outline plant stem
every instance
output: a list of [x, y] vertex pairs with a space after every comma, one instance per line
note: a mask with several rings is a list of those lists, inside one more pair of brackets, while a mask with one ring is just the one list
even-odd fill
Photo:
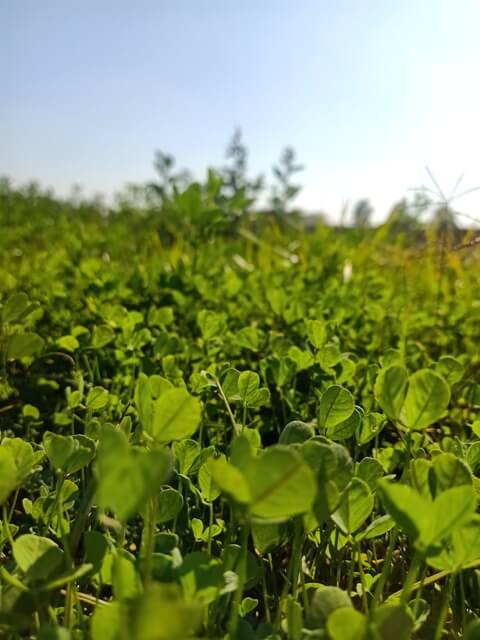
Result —
[[208, 536], [207, 547], [208, 555], [211, 556], [212, 538], [212, 531], [214, 515], [213, 506], [213, 502], [209, 502], [209, 527]]
[[144, 529], [146, 532], [146, 541], [144, 551], [143, 582], [145, 589], [150, 585], [152, 579], [153, 559], [155, 539], [154, 541], [156, 522], [156, 516], [158, 505], [156, 496], [152, 496], [147, 503], [147, 515]]
[[3, 515], [3, 519], [5, 530], [9, 544], [10, 544], [13, 553], [13, 549], [14, 541], [10, 527], [10, 521], [9, 516], [6, 505], [5, 503], [2, 508]]
[[9, 513], [8, 514], [8, 522], [10, 522], [13, 516], [17, 501], [20, 489], [18, 488], [17, 488], [14, 494], [12, 502]]
[[229, 403], [225, 394], [222, 386], [218, 378], [215, 375], [214, 380], [224, 403], [230, 420], [232, 425], [233, 429], [235, 435], [239, 435], [241, 432], [237, 424]]
[[365, 578], [362, 562], [361, 553], [361, 547], [359, 542], [357, 540], [355, 547], [356, 547], [357, 559], [362, 590], [362, 597], [364, 613], [368, 615], [369, 610]]
[[[65, 478], [60, 471], [57, 475], [56, 494], [55, 498], [58, 523], [63, 547], [68, 568], [73, 570], [74, 566], [74, 562], [71, 551], [71, 543], [68, 535], [64, 527], [63, 516], [64, 511], [61, 499], [61, 495]], [[74, 599], [76, 588], [75, 582], [70, 582], [67, 586], [65, 600], [64, 622], [66, 629], [71, 629], [73, 624], [72, 619]]]
[[246, 568], [247, 548], [249, 532], [249, 524], [245, 523], [241, 524], [240, 537], [240, 549], [237, 564], [238, 585], [232, 601], [229, 624], [229, 633], [232, 640], [236, 640], [237, 634], [239, 615], [239, 608], [242, 600], [243, 592], [246, 576]]
[[265, 616], [267, 622], [270, 623], [271, 621], [271, 616], [269, 604], [268, 599], [268, 593], [266, 579], [266, 575], [265, 564], [264, 562], [262, 569], [262, 592], [264, 604]]
[[442, 595], [441, 606], [437, 622], [435, 633], [434, 640], [441, 640], [442, 632], [443, 632], [448, 612], [449, 604], [455, 578], [455, 574], [451, 574], [447, 579], [446, 583], [443, 590]]
[[298, 590], [298, 583], [301, 560], [301, 555], [304, 539], [304, 531], [301, 517], [298, 517], [295, 522], [295, 531], [292, 549], [292, 560], [293, 558], [291, 575], [292, 593], [295, 600], [297, 598]]
[[408, 603], [410, 595], [413, 589], [422, 560], [422, 557], [419, 552], [415, 552], [413, 557], [412, 562], [408, 571], [402, 591], [401, 592], [400, 601], [404, 606]]
[[372, 604], [372, 612], [382, 599], [384, 589], [391, 566], [392, 557], [397, 537], [397, 529], [393, 528], [390, 532], [389, 543], [384, 561], [380, 578], [377, 583], [374, 593], [374, 598]]

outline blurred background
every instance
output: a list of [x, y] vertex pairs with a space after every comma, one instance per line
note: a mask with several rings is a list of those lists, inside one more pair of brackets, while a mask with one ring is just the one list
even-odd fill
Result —
[[[247, 0], [241, 3], [217, 0], [131, 1], [2, 0], [0, 7], [0, 57], [3, 62], [0, 108], [0, 173], [17, 186], [33, 180], [64, 197], [80, 191], [88, 198], [101, 194], [107, 204], [131, 185], [160, 182], [165, 163], [193, 179], [204, 180], [208, 166], [223, 172], [240, 160], [244, 177], [257, 186], [258, 206], [271, 206], [282, 187], [272, 166], [282, 171], [289, 162], [295, 176], [290, 202], [312, 214], [321, 212], [332, 223], [353, 221], [358, 214], [375, 223], [384, 220], [394, 202], [415, 195], [408, 189], [423, 185], [438, 191], [424, 167], [428, 166], [447, 200], [461, 174], [466, 174], [456, 193], [474, 188], [480, 181], [478, 154], [480, 146], [480, 86], [477, 80], [480, 63], [480, 4], [477, 0], [321, 1]], [[472, 191], [456, 202], [456, 209], [475, 216], [480, 200], [480, 191]]]

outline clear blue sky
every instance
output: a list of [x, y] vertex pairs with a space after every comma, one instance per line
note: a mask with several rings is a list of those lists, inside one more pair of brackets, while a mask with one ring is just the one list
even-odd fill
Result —
[[[480, 184], [480, 0], [470, 0], [205, 0], [0, 0], [0, 54], [2, 77], [0, 84], [0, 173], [19, 183], [33, 178], [65, 195], [76, 182], [88, 192], [112, 193], [128, 182], [141, 182], [153, 178], [152, 158], [156, 147], [174, 153], [179, 164], [202, 176], [208, 165], [221, 165], [226, 144], [235, 126], [241, 126], [250, 151], [251, 172], [268, 171], [284, 145], [292, 145], [307, 168], [302, 177], [304, 189], [297, 202], [310, 210], [327, 209], [335, 218], [343, 202], [369, 196], [380, 218], [390, 203], [425, 181], [424, 165], [428, 164], [448, 190], [462, 171], [466, 171], [465, 187]], [[469, 196], [458, 206], [480, 216], [480, 197]]]

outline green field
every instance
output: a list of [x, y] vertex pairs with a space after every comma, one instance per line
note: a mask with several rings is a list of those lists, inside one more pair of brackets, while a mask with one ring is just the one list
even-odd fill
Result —
[[137, 202], [132, 195], [109, 209], [82, 199], [62, 201], [34, 187], [15, 189], [3, 181], [0, 186], [0, 554], [0, 637], [48, 640], [183, 640], [187, 638], [377, 640], [480, 639], [480, 248], [472, 233], [442, 222], [422, 224], [399, 205], [382, 226], [333, 228], [321, 223], [309, 229], [300, 215], [284, 212], [289, 193], [280, 194], [276, 209], [258, 214], [242, 189], [223, 195], [221, 180], [211, 171], [206, 182], [157, 194], [157, 201]]

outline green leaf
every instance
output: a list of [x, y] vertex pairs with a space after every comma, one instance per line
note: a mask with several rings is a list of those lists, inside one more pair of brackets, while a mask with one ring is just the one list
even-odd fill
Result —
[[257, 521], [252, 523], [251, 530], [255, 548], [256, 548], [261, 556], [279, 546], [282, 540], [282, 534], [285, 532], [283, 528], [285, 525], [273, 522], [261, 522]]
[[383, 604], [375, 610], [373, 622], [373, 626], [381, 640], [410, 640], [414, 622], [413, 616], [406, 607], [399, 604]]
[[11, 295], [7, 300], [2, 310], [2, 319], [3, 323], [17, 322], [21, 319], [23, 314], [27, 311], [30, 305], [28, 296], [25, 293], [22, 292]]
[[408, 536], [414, 540], [418, 538], [424, 526], [425, 520], [429, 518], [430, 511], [432, 507], [432, 502], [410, 487], [406, 485], [397, 483], [393, 483], [387, 480], [380, 480], [377, 485], [377, 492], [386, 508], [397, 524]]
[[93, 348], [97, 349], [101, 349], [111, 342], [115, 338], [115, 334], [113, 329], [108, 325], [99, 325], [94, 327], [93, 331], [92, 340], [92, 344]]
[[249, 597], [244, 597], [239, 607], [239, 614], [244, 617], [254, 610], [258, 604], [258, 599]]
[[473, 473], [478, 473], [480, 466], [480, 440], [471, 444], [467, 449], [465, 457], [466, 461]]
[[152, 392], [149, 379], [147, 375], [141, 372], [138, 378], [135, 389], [135, 403], [137, 407], [141, 426], [148, 433], [150, 433], [152, 429], [153, 413], [153, 405]]
[[347, 593], [336, 587], [323, 585], [316, 589], [311, 601], [307, 619], [307, 628], [312, 629], [324, 629], [330, 616], [335, 610], [348, 608], [352, 609], [353, 605]]
[[247, 478], [252, 497], [250, 508], [253, 515], [262, 518], [280, 520], [288, 518], [298, 514], [308, 512], [312, 506], [316, 491], [315, 480], [312, 472], [297, 452], [282, 445], [277, 445], [266, 450], [256, 458], [254, 463], [247, 469]]
[[167, 443], [176, 440], [180, 440], [188, 438], [194, 434], [199, 426], [201, 418], [201, 405], [199, 400], [191, 395], [184, 389], [173, 389], [163, 393], [154, 403], [153, 408], [153, 418], [151, 428], [151, 434], [158, 442]]
[[475, 420], [471, 425], [470, 427], [473, 432], [476, 436], [480, 438], [480, 420]]
[[203, 309], [198, 314], [197, 321], [203, 336], [204, 340], [210, 340], [222, 335], [225, 323], [225, 316], [222, 314]]
[[472, 486], [466, 485], [452, 488], [442, 492], [433, 502], [406, 485], [392, 483], [386, 480], [382, 480], [378, 482], [377, 490], [387, 510], [391, 515], [398, 526], [406, 532], [408, 536], [417, 541], [417, 547], [429, 555], [434, 552], [433, 547], [449, 536], [457, 529], [466, 523], [472, 517], [476, 503], [475, 496]]
[[58, 626], [48, 625], [42, 625], [38, 633], [38, 640], [71, 640], [71, 636], [70, 632], [67, 628]]
[[29, 404], [25, 404], [23, 407], [22, 411], [22, 415], [26, 418], [33, 420], [39, 420], [40, 418], [40, 414], [39, 410], [36, 406]]
[[106, 536], [95, 530], [85, 531], [83, 538], [85, 553], [85, 561], [93, 565], [93, 572], [97, 573], [101, 570], [103, 562], [108, 550], [109, 546]]
[[75, 352], [79, 348], [80, 344], [76, 337], [69, 335], [59, 337], [56, 342], [60, 349], [62, 349], [71, 353]]
[[340, 361], [342, 356], [339, 348], [336, 343], [326, 343], [318, 350], [317, 355], [317, 359], [320, 365], [323, 370], [328, 371], [333, 367], [335, 367]]
[[196, 441], [187, 439], [176, 442], [173, 443], [172, 447], [178, 466], [179, 472], [184, 475], [188, 474], [191, 470], [200, 453], [200, 446]]
[[327, 622], [327, 628], [329, 636], [333, 640], [362, 640], [366, 637], [367, 631], [367, 618], [361, 613], [352, 608], [346, 607], [342, 607], [334, 610], [328, 617]]
[[14, 458], [11, 452], [6, 448], [0, 445], [0, 504], [3, 505], [6, 501], [12, 491], [16, 488], [17, 478], [17, 470]]
[[19, 359], [24, 357], [33, 356], [40, 352], [43, 348], [44, 344], [44, 340], [37, 333], [30, 332], [19, 334], [14, 334], [8, 337], [7, 342], [7, 359]]
[[258, 351], [259, 344], [259, 340], [260, 336], [258, 330], [254, 327], [245, 327], [236, 333], [235, 337], [235, 341], [240, 347], [254, 351]]
[[363, 524], [373, 510], [374, 501], [373, 496], [366, 482], [357, 478], [353, 478], [350, 484], [342, 494], [338, 508], [332, 515], [332, 519], [344, 534], [352, 534]]
[[356, 474], [358, 477], [366, 482], [372, 491], [376, 490], [377, 481], [384, 476], [383, 466], [375, 458], [366, 457], [361, 460], [356, 469]]
[[169, 475], [171, 468], [171, 459], [168, 452], [163, 449], [156, 449], [148, 451], [134, 450], [130, 447], [123, 433], [116, 431], [112, 431], [104, 434], [98, 451], [96, 468], [97, 480], [97, 503], [100, 508], [112, 510], [120, 520], [124, 521], [142, 511], [148, 498], [156, 494]]
[[122, 629], [124, 632], [126, 618], [120, 602], [114, 602], [106, 606], [96, 606], [94, 612], [91, 624], [91, 630], [92, 640], [119, 640], [122, 636]]
[[229, 401], [238, 401], [241, 399], [238, 390], [238, 383], [240, 372], [233, 368], [228, 368], [223, 379], [222, 386], [225, 395]]
[[392, 517], [388, 515], [384, 515], [378, 517], [374, 520], [362, 531], [356, 535], [356, 540], [366, 540], [373, 539], [379, 537], [383, 535], [392, 529], [395, 523]]
[[451, 453], [443, 453], [434, 457], [432, 462], [433, 478], [432, 478], [436, 494], [437, 493], [456, 486], [467, 485], [472, 485], [472, 474], [466, 463]]
[[437, 569], [451, 571], [458, 571], [471, 562], [480, 561], [480, 515], [474, 515], [470, 521], [458, 528], [452, 533], [451, 540], [451, 544], [443, 547], [437, 555], [430, 555], [427, 559], [428, 564]]
[[408, 379], [407, 371], [404, 367], [397, 365], [393, 365], [380, 371], [375, 382], [375, 397], [378, 403], [389, 417], [395, 420], [399, 419], [402, 407], [404, 402]]
[[55, 542], [51, 539], [31, 534], [26, 534], [19, 537], [14, 541], [13, 548], [13, 556], [18, 566], [24, 574], [29, 574], [34, 579], [46, 577], [45, 570], [50, 573], [63, 561], [63, 553]]
[[295, 420], [287, 424], [282, 431], [279, 438], [279, 444], [284, 444], [286, 445], [294, 443], [301, 443], [311, 438], [315, 435], [314, 429], [308, 424], [299, 420]]
[[19, 487], [24, 482], [31, 472], [35, 464], [35, 458], [32, 447], [31, 445], [20, 438], [4, 438], [1, 448], [7, 449], [11, 453], [16, 467], [15, 482], [15, 488]]
[[170, 390], [174, 388], [171, 382], [165, 378], [161, 376], [153, 374], [155, 375], [150, 376], [148, 380], [152, 397], [155, 399], [159, 398], [163, 393]]
[[55, 470], [61, 470], [66, 474], [71, 474], [85, 467], [95, 457], [95, 445], [92, 439], [82, 435], [70, 436], [63, 436], [47, 431], [43, 437], [43, 444], [45, 451], [50, 463]]
[[476, 505], [476, 501], [474, 491], [472, 487], [468, 485], [455, 487], [442, 492], [435, 500], [433, 504], [433, 509], [430, 510], [429, 517], [423, 520], [421, 535], [420, 540], [426, 547], [440, 542], [451, 535], [453, 531], [459, 528], [469, 521], [474, 512]]
[[478, 618], [469, 622], [465, 630], [464, 640], [480, 640], [480, 619]]
[[238, 392], [242, 402], [248, 406], [256, 400], [259, 388], [260, 380], [258, 374], [252, 371], [245, 371], [240, 374], [238, 380]]
[[372, 412], [363, 416], [355, 434], [358, 444], [362, 445], [366, 444], [378, 436], [384, 427], [387, 421], [382, 414], [376, 412]]
[[295, 362], [297, 372], [306, 370], [311, 367], [315, 364], [315, 360], [312, 353], [307, 350], [303, 350], [296, 346], [291, 346], [288, 352], [288, 356]]
[[68, 460], [75, 450], [75, 439], [71, 436], [64, 436], [48, 431], [43, 434], [43, 445], [48, 459], [50, 463], [55, 470], [60, 469], [62, 470], [66, 468]]
[[427, 427], [434, 423], [444, 415], [450, 400], [450, 390], [448, 385], [444, 379], [433, 371], [428, 369], [423, 369], [410, 376], [408, 389], [404, 404], [402, 408], [400, 419], [409, 429], [422, 429]]
[[244, 475], [239, 469], [232, 464], [228, 462], [223, 458], [214, 459], [212, 457], [208, 462], [212, 476], [216, 484], [222, 492], [233, 498], [237, 502], [241, 504], [246, 504], [250, 503], [252, 496], [250, 488]]
[[141, 592], [142, 588], [141, 582], [134, 556], [122, 548], [118, 553], [114, 561], [112, 569], [112, 586], [115, 599], [120, 600], [130, 600], [139, 596]]
[[198, 481], [201, 492], [204, 499], [208, 502], [212, 502], [221, 494], [217, 487], [214, 481], [208, 462], [206, 462], [200, 467], [198, 477]]
[[202, 621], [202, 609], [199, 603], [194, 601], [187, 602], [182, 599], [179, 587], [173, 584], [162, 584], [156, 583], [149, 588], [138, 601], [134, 602], [132, 633], [129, 637], [139, 640], [186, 640]]
[[337, 385], [333, 385], [326, 390], [322, 395], [320, 399], [318, 417], [320, 427], [327, 430], [336, 426], [348, 419], [352, 414], [354, 410], [354, 399], [350, 392], [346, 389]]
[[320, 320], [306, 320], [305, 322], [307, 330], [307, 335], [310, 342], [313, 346], [317, 349], [321, 348], [324, 344], [326, 340], [326, 330], [325, 323]]
[[301, 640], [303, 636], [303, 613], [302, 608], [297, 600], [292, 597], [294, 596], [287, 596], [283, 606], [285, 610], [286, 618], [286, 627], [289, 640]]
[[91, 388], [88, 394], [86, 400], [86, 406], [90, 411], [94, 411], [99, 410], [105, 407], [108, 403], [109, 398], [109, 394], [107, 390], [99, 386]]
[[259, 407], [267, 403], [270, 397], [270, 392], [265, 388], [260, 388], [260, 379], [255, 371], [243, 371], [238, 377], [238, 394], [242, 402], [248, 407]]
[[312, 505], [316, 492], [314, 476], [299, 454], [295, 451], [283, 445], [277, 445], [268, 449], [256, 457], [248, 460], [242, 471], [224, 459], [209, 460], [208, 464], [216, 485], [225, 493], [239, 503], [248, 505], [251, 515], [259, 518], [280, 521], [295, 515], [309, 511]]
[[178, 491], [170, 487], [162, 490], [158, 495], [158, 506], [156, 514], [156, 520], [157, 524], [162, 524], [173, 520], [181, 510], [184, 502], [182, 494]]
[[335, 425], [327, 428], [326, 433], [327, 437], [335, 441], [342, 441], [350, 438], [355, 434], [361, 423], [362, 417], [360, 413], [356, 408], [354, 410], [350, 417]]
[[452, 385], [458, 382], [462, 379], [464, 371], [464, 367], [462, 363], [458, 360], [451, 356], [447, 355], [440, 358], [437, 366], [437, 370], [440, 375], [446, 380], [448, 384]]
[[191, 528], [195, 538], [197, 541], [202, 539], [203, 528], [204, 530], [203, 524], [201, 520], [197, 518], [192, 518], [191, 523], [190, 521]]
[[433, 496], [430, 489], [432, 474], [431, 475], [432, 463], [424, 458], [418, 458], [410, 461], [410, 478], [412, 487], [421, 494], [429, 499]]

